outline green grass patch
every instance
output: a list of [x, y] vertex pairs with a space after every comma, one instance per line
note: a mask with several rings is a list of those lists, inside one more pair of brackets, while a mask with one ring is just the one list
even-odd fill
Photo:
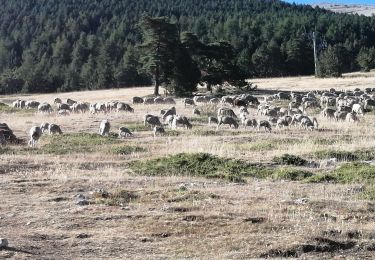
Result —
[[136, 146], [129, 146], [125, 145], [127, 146], [120, 146], [110, 147], [108, 151], [109, 153], [119, 155], [127, 155], [135, 153], [140, 153], [145, 152], [148, 150], [142, 147]]
[[272, 174], [272, 170], [260, 165], [252, 164], [239, 160], [235, 160], [224, 158], [219, 158], [219, 157], [204, 153], [194, 153], [190, 154], [186, 153], [181, 153], [179, 154], [170, 156], [146, 161], [135, 161], [130, 163], [130, 168], [137, 174], [155, 176], [199, 176], [209, 178], [215, 178], [224, 179], [235, 182], [244, 182], [244, 177], [249, 177], [264, 178], [269, 176]]
[[349, 183], [369, 183], [375, 181], [375, 166], [371, 165], [367, 163], [356, 162], [347, 163], [342, 165], [334, 170], [330, 172], [325, 174], [312, 176], [307, 182], [326, 182]]
[[278, 149], [283, 146], [296, 144], [301, 142], [301, 140], [296, 139], [292, 138], [288, 138], [282, 139], [276, 138], [278, 139], [271, 139], [263, 140], [252, 145], [250, 149], [256, 151], [266, 151], [271, 150]]
[[108, 145], [115, 144], [119, 142], [115, 134], [111, 135], [108, 137], [104, 137], [97, 134], [83, 133], [72, 133], [70, 134], [54, 135], [42, 137], [46, 139], [42, 140], [44, 144], [38, 149], [28, 149], [33, 152], [59, 155], [74, 153], [90, 153], [102, 150], [102, 146]]
[[271, 160], [274, 162], [281, 165], [287, 165], [302, 166], [306, 165], [307, 161], [304, 159], [298, 156], [289, 154], [283, 154], [283, 155], [279, 157], [275, 157]]
[[365, 187], [365, 190], [358, 194], [358, 198], [360, 199], [367, 200], [375, 200], [375, 186], [373, 185], [367, 187]]
[[273, 175], [271, 176], [275, 179], [289, 180], [296, 181], [304, 180], [314, 175], [312, 172], [296, 168], [285, 167], [281, 167], [277, 169], [276, 169]]
[[322, 150], [314, 152], [312, 156], [318, 159], [322, 159], [337, 158], [337, 160], [342, 161], [358, 161], [360, 160], [365, 161], [374, 160], [375, 158], [375, 149], [362, 149], [360, 150], [352, 151], [332, 150]]

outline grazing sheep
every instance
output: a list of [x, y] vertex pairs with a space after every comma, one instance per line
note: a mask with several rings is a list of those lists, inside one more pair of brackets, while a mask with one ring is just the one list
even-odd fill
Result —
[[258, 99], [258, 98], [255, 97], [249, 94], [242, 94], [240, 97], [241, 99], [246, 101], [248, 106], [250, 105], [254, 107], [258, 106], [260, 103]]
[[312, 131], [315, 127], [317, 129], [318, 127], [318, 123], [315, 117], [314, 117], [312, 121], [311, 119], [307, 117], [303, 117], [301, 120], [300, 125], [301, 127]]
[[97, 112], [101, 112], [106, 113], [107, 111], [107, 109], [105, 103], [96, 103], [95, 106], [95, 111]]
[[349, 112], [348, 113], [352, 111], [352, 108], [349, 106], [339, 106], [337, 109], [337, 111]]
[[170, 115], [176, 115], [176, 109], [175, 107], [171, 107], [171, 108], [164, 110], [161, 111], [163, 121], [165, 121], [166, 118]]
[[189, 98], [184, 98], [182, 102], [183, 102], [185, 109], [187, 105], [189, 105], [194, 106], [195, 104], [193, 99]]
[[164, 100], [164, 104], [176, 104], [176, 101], [171, 97], [165, 97]]
[[[117, 101], [110, 101], [112, 102], [107, 102], [105, 103], [106, 109], [107, 112], [111, 112], [115, 109], [117, 109], [119, 102]], [[117, 111], [118, 113], [118, 110]]]
[[156, 137], [156, 135], [160, 135], [161, 136], [165, 135], [165, 129], [161, 126], [154, 126], [153, 131], [154, 137]]
[[191, 129], [192, 127], [191, 123], [188, 121], [187, 117], [183, 116], [181, 116], [177, 115], [173, 117], [172, 128], [172, 129], [176, 129], [179, 125], [181, 125], [187, 129]]
[[364, 105], [364, 109], [368, 109], [370, 105], [371, 106], [375, 106], [375, 100], [373, 99], [367, 99], [366, 101], [365, 99]]
[[266, 103], [264, 104], [259, 104], [257, 108], [257, 116], [260, 112], [261, 115], [264, 115], [266, 110], [270, 107], [270, 104]]
[[209, 101], [210, 104], [216, 104], [220, 103], [220, 99], [216, 98], [211, 98]]
[[72, 111], [76, 113], [81, 112], [79, 113], [84, 113], [88, 111], [89, 111], [89, 107], [88, 104], [79, 102], [80, 103], [76, 103], [72, 105]]
[[242, 123], [245, 128], [247, 127], [251, 127], [256, 128], [258, 124], [257, 120], [255, 119], [245, 119]]
[[127, 137], [129, 136], [133, 136], [133, 135], [129, 129], [125, 127], [120, 127], [118, 133], [118, 137], [121, 138]]
[[135, 96], [135, 97], [132, 98], [132, 103], [135, 104], [142, 104], [144, 102], [143, 98]]
[[303, 111], [301, 109], [297, 108], [293, 108], [288, 111], [288, 115], [291, 116], [298, 114], [303, 114]]
[[149, 98], [145, 98], [143, 103], [146, 105], [147, 104], [154, 104], [154, 98], [152, 97], [147, 97]]
[[227, 116], [235, 118], [237, 118], [237, 117], [233, 110], [228, 108], [222, 107], [223, 108], [219, 108], [217, 114], [218, 118], [222, 117], [223, 116]]
[[41, 124], [40, 128], [43, 134], [44, 133], [49, 129], [50, 124], [46, 122], [45, 122]]
[[346, 116], [345, 120], [348, 122], [355, 122], [359, 121], [359, 118], [357, 117], [357, 113], [353, 111], [353, 112], [348, 113]]
[[66, 116], [70, 115], [70, 111], [68, 110], [59, 110], [58, 113], [59, 116]]
[[247, 114], [245, 115], [249, 114], [249, 113], [246, 107], [242, 106], [241, 106], [239, 110], [240, 115], [243, 114]]
[[195, 105], [196, 105], [200, 103], [201, 103], [205, 104], [209, 102], [209, 98], [208, 100], [206, 96], [194, 96], [193, 100]]
[[30, 147], [35, 147], [37, 145], [38, 141], [42, 135], [43, 133], [40, 127], [36, 126], [35, 126], [31, 128], [29, 132], [30, 139], [29, 142], [28, 141]]
[[235, 106], [242, 107], [247, 107], [248, 104], [246, 100], [244, 100], [236, 98], [233, 102], [234, 107]]
[[129, 113], [134, 113], [134, 109], [129, 105], [123, 102], [120, 102], [116, 104], [116, 106], [117, 112], [122, 111], [131, 112]]
[[54, 100], [54, 104], [58, 104], [62, 103], [62, 100], [59, 98], [55, 98]]
[[154, 98], [154, 104], [164, 104], [164, 99], [161, 97], [158, 97]]
[[50, 104], [46, 103], [43, 103], [39, 105], [38, 108], [38, 112], [43, 113], [49, 113], [53, 112], [53, 110]]
[[291, 123], [292, 121], [292, 117], [290, 116], [285, 116], [278, 118], [276, 124], [276, 128], [284, 127], [288, 127]]
[[343, 120], [345, 120], [348, 113], [347, 111], [337, 111], [334, 113], [334, 117], [336, 121]]
[[328, 118], [335, 118], [334, 113], [335, 115], [336, 110], [331, 108], [326, 107], [321, 113], [323, 117]]
[[281, 92], [280, 92], [278, 93], [277, 93], [275, 97], [279, 99], [279, 100], [284, 99], [290, 99], [290, 94]]
[[352, 112], [354, 112], [359, 115], [363, 115], [364, 113], [364, 111], [361, 104], [353, 104], [352, 108]]
[[72, 105], [78, 102], [68, 98], [66, 101], [67, 104], [71, 106]]
[[144, 125], [146, 126], [147, 124], [151, 126], [152, 127], [156, 126], [160, 126], [162, 125], [160, 121], [159, 117], [149, 114], [145, 114], [144, 117]]
[[71, 108], [68, 104], [64, 103], [58, 103], [57, 106], [58, 110], [67, 110], [71, 111]]
[[221, 98], [221, 102], [224, 104], [228, 104], [233, 105], [234, 100], [232, 100], [234, 99], [228, 96], [224, 96]]
[[223, 117], [219, 117], [217, 128], [218, 129], [220, 125], [225, 124], [229, 125], [231, 128], [233, 125], [236, 130], [239, 126], [237, 122], [234, 117], [228, 116], [221, 116]]
[[96, 104], [97, 103], [94, 103], [90, 104], [89, 108], [90, 114], [96, 114], [97, 113]]
[[200, 110], [198, 108], [194, 108], [192, 113], [194, 114], [192, 115], [199, 115], [200, 117], [201, 113]]
[[258, 131], [259, 131], [261, 127], [265, 127], [264, 128], [266, 131], [271, 132], [272, 130], [272, 128], [270, 122], [266, 120], [261, 120], [258, 125]]
[[212, 125], [210, 124], [212, 123], [218, 124], [218, 119], [215, 117], [209, 116], [208, 119], [208, 125]]
[[173, 120], [175, 116], [176, 115], [168, 115], [164, 120], [164, 125], [168, 125], [170, 129], [171, 127], [172, 129]]
[[110, 124], [109, 120], [102, 120], [100, 124], [99, 133], [102, 136], [108, 136], [109, 134], [110, 128]]
[[38, 107], [40, 104], [40, 102], [34, 101], [26, 101], [25, 104], [25, 108], [30, 109], [34, 108], [38, 108]]
[[49, 134], [52, 135], [57, 134], [61, 134], [63, 133], [60, 126], [55, 124], [50, 124], [48, 130]]
[[264, 116], [265, 115], [271, 117], [277, 117], [278, 115], [279, 110], [275, 108], [270, 108], [266, 109]]

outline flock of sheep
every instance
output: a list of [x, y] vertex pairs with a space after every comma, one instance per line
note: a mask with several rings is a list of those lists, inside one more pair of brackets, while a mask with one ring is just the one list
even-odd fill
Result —
[[[216, 116], [208, 116], [208, 125], [216, 124], [217, 129], [224, 125], [237, 129], [241, 123], [244, 128], [252, 127], [259, 130], [263, 127], [267, 132], [272, 132], [272, 127], [281, 128], [293, 125], [308, 130], [313, 130], [319, 127], [317, 119], [306, 114], [311, 107], [315, 112], [320, 108], [322, 117], [339, 121], [356, 122], [371, 106], [375, 106], [374, 89], [367, 88], [363, 91], [356, 89], [352, 91], [337, 91], [333, 89], [326, 91], [312, 91], [304, 94], [280, 92], [274, 95], [267, 96], [260, 102], [258, 98], [249, 94], [226, 96], [219, 98], [211, 96], [198, 96], [182, 99], [184, 107], [193, 106], [192, 115], [201, 116], [201, 108], [208, 106], [216, 108]], [[58, 115], [68, 115], [72, 113], [84, 113], [88, 112], [92, 114], [124, 111], [133, 113], [134, 109], [126, 102], [114, 101], [88, 104], [70, 99], [63, 100], [55, 97], [54, 103]], [[180, 127], [191, 129], [192, 125], [188, 117], [177, 113], [175, 106], [160, 111], [160, 115], [145, 114], [143, 118], [144, 125], [150, 126], [153, 131], [154, 136], [164, 135], [166, 126], [172, 129]], [[56, 134], [62, 134], [61, 126], [54, 124], [44, 123], [40, 126], [33, 126], [29, 132], [29, 146], [35, 147], [42, 134], [47, 133], [51, 135]], [[36, 109], [41, 113], [50, 113], [54, 112], [52, 105], [35, 101], [15, 100], [11, 106], [18, 108]], [[153, 104], [177, 104], [172, 97], [149, 97], [145, 98], [133, 97], [131, 103], [148, 105]], [[108, 136], [111, 126], [109, 120], [103, 120], [99, 126], [99, 135]], [[134, 135], [127, 127], [120, 127], [118, 131], [118, 138], [124, 138]], [[274, 100], [289, 100], [288, 106], [278, 106], [274, 104]], [[257, 118], [250, 117], [249, 109], [254, 109]], [[235, 112], [238, 108], [238, 117]]]

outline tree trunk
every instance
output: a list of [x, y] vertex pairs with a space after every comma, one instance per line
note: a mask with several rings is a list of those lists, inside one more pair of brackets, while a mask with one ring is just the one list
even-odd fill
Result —
[[155, 81], [154, 94], [155, 96], [159, 96], [159, 88], [160, 84], [159, 77], [160, 77], [159, 73], [160, 75], [159, 70], [159, 66], [156, 67], [155, 76]]

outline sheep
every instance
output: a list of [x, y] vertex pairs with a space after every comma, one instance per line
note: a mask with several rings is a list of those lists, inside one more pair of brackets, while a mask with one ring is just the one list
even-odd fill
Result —
[[321, 113], [323, 117], [328, 118], [335, 118], [334, 113], [335, 115], [336, 110], [331, 108], [326, 107]]
[[237, 118], [237, 117], [233, 110], [228, 108], [222, 107], [223, 108], [219, 108], [217, 114], [218, 118], [222, 116], [227, 116], [235, 118]]
[[54, 104], [58, 104], [62, 103], [62, 100], [59, 98], [55, 98], [54, 100]]
[[166, 118], [170, 115], [176, 115], [176, 109], [175, 107], [171, 107], [171, 108], [165, 110], [161, 110], [161, 113], [163, 121], [165, 121]]
[[280, 100], [283, 99], [290, 99], [290, 94], [281, 92], [278, 93], [274, 96]]
[[341, 111], [348, 112], [348, 113], [352, 111], [352, 108], [349, 106], [339, 106], [337, 109], [337, 111]]
[[278, 112], [280, 111], [276, 110], [278, 109], [272, 108], [273, 109], [269, 108], [265, 110], [265, 114], [264, 115], [271, 117], [276, 117], [278, 116]]
[[270, 104], [266, 103], [264, 104], [262, 104], [258, 105], [257, 112], [257, 116], [260, 112], [261, 115], [264, 115], [266, 110], [270, 107]]
[[336, 121], [343, 120], [345, 120], [348, 113], [347, 111], [337, 111], [334, 113], [334, 117]]
[[95, 106], [95, 111], [97, 112], [101, 112], [106, 113], [107, 111], [107, 109], [105, 103], [96, 103]]
[[83, 103], [79, 102], [81, 103], [76, 103], [72, 105], [72, 111], [76, 113], [80, 112], [83, 113], [87, 112], [89, 110], [89, 106], [85, 103]]
[[99, 134], [102, 136], [108, 136], [109, 134], [110, 128], [110, 124], [109, 120], [102, 120], [100, 124], [99, 130]]
[[215, 117], [209, 116], [208, 119], [208, 125], [212, 125], [210, 124], [212, 123], [218, 124], [218, 119]]
[[116, 105], [117, 112], [124, 111], [132, 113], [134, 113], [134, 109], [129, 105], [123, 102], [118, 102]]
[[261, 127], [265, 127], [264, 128], [266, 131], [271, 132], [272, 130], [270, 122], [266, 120], [261, 120], [258, 124], [258, 131], [259, 131]]
[[312, 131], [314, 128], [318, 128], [318, 123], [315, 117], [314, 117], [312, 121], [311, 119], [307, 117], [303, 117], [301, 120], [300, 125], [302, 128], [308, 129]]
[[276, 128], [280, 128], [282, 125], [282, 127], [286, 127], [290, 125], [292, 121], [292, 117], [290, 116], [283, 116], [285, 117], [278, 118], [276, 124]]
[[258, 124], [257, 120], [255, 119], [245, 119], [242, 123], [245, 128], [247, 127], [251, 127], [256, 128]]
[[293, 108], [289, 110], [288, 111], [288, 115], [291, 116], [298, 114], [303, 114], [303, 111], [298, 108]]
[[[105, 104], [107, 113], [108, 111], [111, 112], [115, 109], [118, 111], [116, 112], [120, 111], [116, 108], [118, 108], [118, 104], [121, 102], [115, 101], [109, 101], [111, 102], [106, 102]], [[124, 105], [128, 106], [127, 104]]]
[[239, 110], [240, 116], [241, 114], [248, 115], [249, 113], [246, 107], [242, 106], [241, 106]]
[[40, 102], [34, 101], [26, 101], [25, 104], [25, 106], [27, 109], [38, 108], [38, 107], [40, 104]]
[[224, 104], [228, 104], [233, 105], [234, 100], [232, 100], [234, 99], [228, 96], [224, 96], [221, 98], [221, 102]]
[[233, 102], [234, 107], [235, 106], [242, 107], [247, 107], [248, 104], [246, 100], [244, 100], [236, 98]]
[[142, 104], [144, 102], [143, 98], [135, 96], [135, 97], [132, 98], [132, 103], [135, 104]]
[[188, 120], [185, 116], [179, 116], [177, 115], [173, 117], [172, 128], [173, 129], [175, 129], [179, 126], [177, 125], [181, 125], [183, 126], [187, 129], [191, 129], [192, 127], [191, 123]]
[[57, 114], [60, 116], [66, 116], [70, 115], [70, 111], [68, 110], [59, 110]]
[[71, 99], [67, 98], [66, 103], [71, 106], [72, 105], [78, 102]]
[[168, 125], [170, 129], [171, 127], [172, 129], [173, 120], [175, 116], [176, 115], [168, 115], [164, 120], [164, 125]]
[[220, 99], [216, 98], [211, 98], [209, 101], [210, 104], [216, 104], [220, 103]]
[[196, 108], [194, 108], [192, 112], [193, 115], [199, 115], [200, 117], [201, 113], [200, 110]]
[[149, 98], [145, 98], [143, 103], [145, 104], [143, 105], [150, 104], [154, 104], [154, 98], [152, 97], [147, 97]]
[[154, 100], [154, 104], [164, 104], [164, 99], [161, 97], [155, 97]]
[[347, 114], [345, 118], [346, 121], [349, 122], [355, 122], [359, 121], [359, 117], [358, 119], [357, 114], [356, 112], [351, 112]]
[[38, 141], [42, 135], [43, 133], [40, 127], [38, 126], [33, 126], [29, 131], [29, 133], [30, 139], [28, 143], [30, 147], [35, 147], [37, 145]]
[[58, 110], [67, 110], [71, 111], [71, 108], [68, 104], [64, 103], [58, 103], [57, 106]]
[[40, 128], [43, 134], [44, 133], [49, 129], [50, 124], [46, 122], [45, 122], [41, 124]]
[[204, 104], [208, 103], [209, 99], [205, 96], [194, 96], [193, 99], [195, 105], [200, 104], [198, 103], [202, 103]]
[[369, 106], [375, 106], [375, 100], [373, 99], [367, 99], [366, 101], [365, 99], [364, 105], [364, 109], [368, 109]]
[[155, 138], [158, 133], [160, 136], [165, 135], [165, 129], [161, 126], [154, 126], [153, 131], [154, 136]]
[[182, 101], [184, 105], [185, 109], [187, 105], [189, 105], [194, 106], [195, 104], [193, 99], [189, 98], [184, 98]]
[[171, 97], [165, 97], [164, 100], [164, 104], [176, 104], [176, 101]]
[[234, 117], [228, 116], [221, 116], [223, 117], [219, 117], [217, 128], [218, 129], [220, 125], [225, 124], [229, 125], [231, 128], [233, 125], [236, 130], [239, 126], [237, 122]]
[[244, 99], [247, 103], [247, 105], [250, 105], [255, 107], [259, 105], [260, 103], [258, 99], [258, 98], [255, 97], [249, 94], [244, 94], [240, 96], [243, 101]]
[[133, 135], [129, 129], [125, 127], [120, 127], [118, 133], [118, 137], [121, 138], [127, 137], [129, 136], [133, 136]]
[[90, 114], [96, 114], [97, 113], [96, 104], [97, 103], [94, 103], [90, 104], [89, 108]]
[[352, 108], [352, 112], [354, 112], [359, 115], [363, 115], [364, 113], [364, 111], [361, 104], [353, 104]]
[[60, 134], [62, 134], [63, 133], [60, 126], [55, 124], [50, 124], [48, 128], [49, 135]]
[[39, 105], [38, 108], [38, 112], [43, 113], [49, 113], [53, 112], [53, 110], [50, 104], [46, 103], [43, 103]]
[[20, 108], [20, 104], [21, 100], [17, 100], [13, 102], [12, 105], [14, 108]]
[[151, 126], [152, 127], [156, 126], [160, 126], [162, 125], [160, 121], [159, 117], [149, 114], [145, 114], [144, 117], [144, 125], [146, 126], [147, 124]]

